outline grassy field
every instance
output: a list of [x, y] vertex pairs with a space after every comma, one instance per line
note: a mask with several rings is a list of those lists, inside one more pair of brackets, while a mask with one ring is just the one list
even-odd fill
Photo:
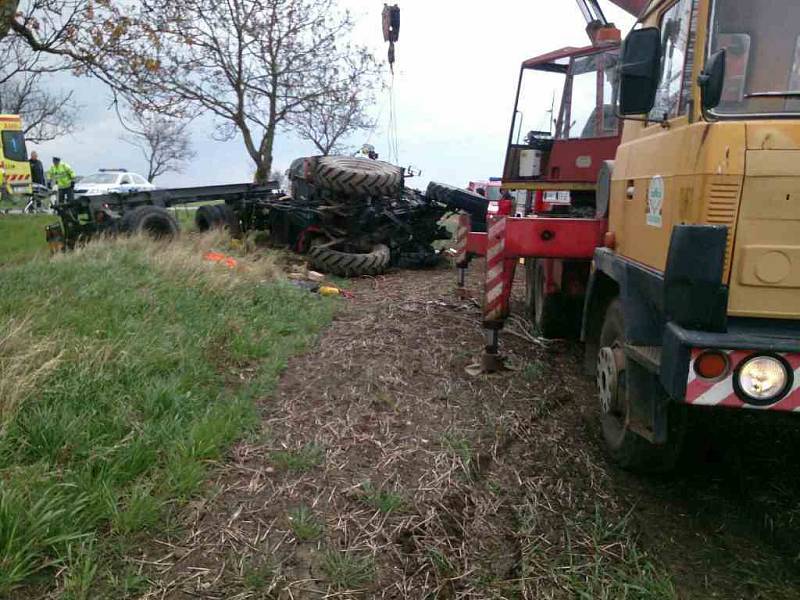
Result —
[[[302, 351], [331, 318], [336, 303], [295, 289], [279, 280], [279, 269], [268, 256], [256, 261], [244, 257], [236, 271], [202, 261], [202, 252], [223, 242], [206, 237], [191, 237], [167, 246], [135, 238], [99, 244], [53, 259], [38, 258], [0, 268], [0, 481], [0, 597], [23, 585], [17, 597], [30, 597], [31, 590], [58, 590], [66, 598], [119, 597], [136, 589], [138, 574], [115, 568], [115, 560], [145, 532], [169, 527], [165, 517], [199, 490], [210, 462], [259, 422], [253, 400], [270, 392], [289, 357]], [[40, 254], [39, 245], [27, 233], [47, 219], [4, 217], [0, 221], [3, 259]]]
[[57, 221], [57, 218], [51, 215], [0, 215], [0, 265], [16, 262], [38, 255], [46, 255], [48, 250], [45, 238], [45, 226]]

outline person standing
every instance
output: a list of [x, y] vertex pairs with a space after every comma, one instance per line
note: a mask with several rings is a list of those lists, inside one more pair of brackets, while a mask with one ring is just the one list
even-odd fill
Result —
[[32, 183], [44, 186], [46, 186], [45, 176], [42, 162], [39, 160], [37, 152], [33, 151], [30, 156], [29, 160], [31, 173]]
[[59, 204], [63, 202], [74, 202], [74, 185], [76, 176], [74, 172], [68, 164], [61, 161], [60, 157], [52, 157], [53, 166], [48, 170], [48, 177], [51, 181], [55, 182], [58, 188], [58, 200]]
[[[47, 186], [42, 162], [39, 160], [37, 152], [33, 151], [30, 156], [29, 161], [31, 176], [31, 181], [34, 187], [32, 190], [32, 198], [36, 209], [42, 209], [42, 189]], [[43, 187], [38, 189], [34, 186], [41, 186]]]

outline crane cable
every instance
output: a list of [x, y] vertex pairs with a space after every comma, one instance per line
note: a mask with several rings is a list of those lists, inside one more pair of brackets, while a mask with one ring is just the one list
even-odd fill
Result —
[[400, 10], [398, 5], [391, 5], [385, 4], [382, 15], [382, 25], [384, 40], [389, 43], [388, 60], [391, 75], [388, 89], [389, 117], [387, 137], [389, 160], [395, 164], [399, 164], [399, 157], [400, 151], [399, 147], [398, 124], [395, 90], [395, 73], [394, 69], [395, 57], [395, 43], [399, 40], [400, 22]]
[[390, 160], [394, 164], [399, 164], [400, 160], [399, 157], [400, 151], [399, 147], [398, 122], [395, 94], [395, 76], [392, 72], [389, 88], [389, 112], [388, 135], [389, 156]]

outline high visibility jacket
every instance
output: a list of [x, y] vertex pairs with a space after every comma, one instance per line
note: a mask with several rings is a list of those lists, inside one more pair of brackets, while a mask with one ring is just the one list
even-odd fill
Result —
[[48, 178], [52, 181], [54, 181], [59, 189], [65, 189], [70, 187], [73, 183], [76, 177], [74, 172], [69, 165], [64, 162], [61, 162], [57, 165], [52, 165], [48, 172]]

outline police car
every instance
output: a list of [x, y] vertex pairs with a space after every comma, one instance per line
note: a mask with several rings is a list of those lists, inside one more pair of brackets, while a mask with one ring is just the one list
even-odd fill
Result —
[[137, 173], [130, 172], [125, 169], [101, 169], [96, 173], [86, 176], [76, 182], [74, 192], [76, 197], [83, 196], [93, 196], [110, 193], [130, 193], [145, 190], [153, 190], [157, 187]]

